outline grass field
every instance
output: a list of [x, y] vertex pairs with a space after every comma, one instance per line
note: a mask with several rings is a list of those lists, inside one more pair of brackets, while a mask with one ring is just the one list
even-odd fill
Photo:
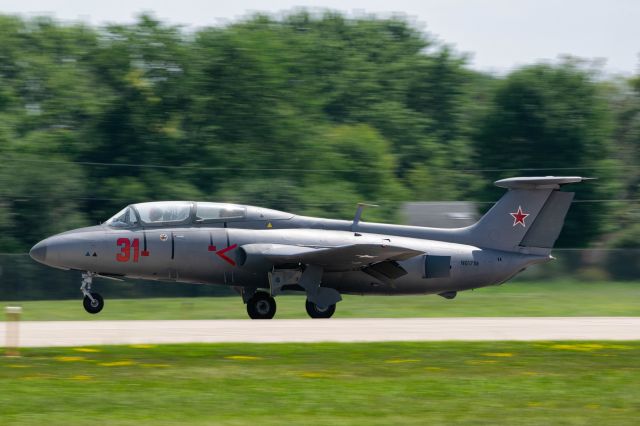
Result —
[[262, 424], [472, 424], [532, 425], [537, 424], [637, 424], [640, 408], [640, 342], [513, 342], [453, 343], [435, 343], [214, 345], [123, 346], [25, 350], [22, 358], [0, 358], [0, 423], [4, 425], [23, 424], [71, 425], [80, 424]]
[[[518, 282], [459, 293], [457, 299], [447, 300], [435, 295], [425, 296], [345, 296], [343, 301], [338, 304], [335, 318], [363, 317], [450, 317], [475, 316], [640, 316], [640, 282], [591, 282], [587, 283], [562, 281], [548, 283]], [[112, 300], [105, 294], [105, 309], [98, 315], [89, 315], [82, 309], [80, 297], [76, 300], [24, 302], [2, 302], [0, 306], [19, 305], [24, 307], [24, 320], [98, 320], [171, 319], [221, 319], [248, 318], [240, 297], [200, 298], [173, 298]], [[276, 299], [279, 307], [275, 318], [306, 318], [303, 296], [281, 296]]]

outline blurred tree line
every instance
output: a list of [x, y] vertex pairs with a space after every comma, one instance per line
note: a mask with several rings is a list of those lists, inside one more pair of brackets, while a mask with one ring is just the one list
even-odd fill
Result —
[[640, 199], [640, 79], [604, 78], [598, 68], [569, 57], [557, 64], [533, 64], [500, 77], [470, 70], [465, 57], [399, 18], [365, 17], [350, 19], [336, 13], [315, 14], [299, 11], [280, 18], [258, 15], [224, 26], [188, 31], [144, 15], [134, 24], [94, 28], [79, 24], [61, 24], [49, 18], [0, 17], [0, 247], [2, 252], [24, 252], [45, 235], [104, 220], [128, 203], [164, 199], [216, 200], [261, 205], [302, 214], [350, 218], [358, 201], [373, 201], [382, 207], [368, 210], [366, 220], [397, 220], [397, 206], [406, 200], [450, 200], [495, 201], [502, 193], [491, 186], [494, 180], [509, 176], [549, 174], [593, 176], [599, 180], [576, 186], [577, 197], [560, 244], [569, 247], [584, 247], [598, 243], [636, 247], [640, 232], [638, 203], [627, 201]]

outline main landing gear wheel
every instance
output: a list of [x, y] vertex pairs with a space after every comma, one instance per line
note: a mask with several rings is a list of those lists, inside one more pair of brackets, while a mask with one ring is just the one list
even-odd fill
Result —
[[91, 314], [96, 314], [100, 312], [104, 306], [104, 301], [101, 295], [97, 293], [90, 293], [91, 297], [87, 296], [84, 297], [83, 302], [84, 309]]
[[331, 318], [335, 312], [336, 308], [335, 304], [329, 306], [325, 308], [321, 308], [314, 303], [307, 300], [305, 305], [308, 315], [312, 318]]
[[268, 294], [260, 291], [255, 293], [247, 302], [247, 310], [248, 314], [251, 319], [272, 319], [276, 312], [276, 304], [275, 299]]

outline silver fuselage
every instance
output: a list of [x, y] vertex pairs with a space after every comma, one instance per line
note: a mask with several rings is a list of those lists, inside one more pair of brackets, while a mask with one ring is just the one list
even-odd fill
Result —
[[[260, 213], [241, 221], [231, 220], [205, 224], [194, 223], [177, 226], [136, 226], [125, 229], [103, 225], [79, 229], [56, 235], [40, 242], [32, 250], [32, 256], [42, 263], [59, 268], [87, 271], [106, 276], [258, 288], [269, 288], [269, 275], [274, 265], [247, 266], [242, 264], [242, 246], [249, 244], [280, 244], [322, 248], [362, 243], [401, 246], [425, 253], [397, 263], [408, 273], [394, 280], [382, 280], [362, 271], [360, 265], [349, 271], [333, 271], [327, 267], [322, 277], [322, 286], [337, 289], [340, 293], [375, 294], [430, 294], [471, 289], [504, 282], [529, 265], [545, 262], [552, 258], [546, 253], [510, 252], [473, 246], [465, 241], [466, 229], [449, 230], [360, 222], [355, 230], [352, 222], [290, 215], [265, 209]], [[429, 258], [450, 257], [449, 270], [435, 274], [430, 273]]]

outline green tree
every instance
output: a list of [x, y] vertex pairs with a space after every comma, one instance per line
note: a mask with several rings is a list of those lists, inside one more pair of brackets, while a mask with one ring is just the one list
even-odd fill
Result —
[[617, 79], [607, 83], [610, 105], [615, 121], [615, 128], [613, 138], [615, 145], [615, 157], [621, 165], [623, 172], [620, 176], [621, 194], [620, 198], [633, 201], [621, 203], [616, 208], [614, 217], [618, 225], [611, 238], [610, 245], [617, 247], [640, 247], [637, 236], [640, 229], [637, 225], [640, 221], [640, 205], [637, 201], [640, 197], [640, 140], [640, 76], [627, 79]]
[[[598, 178], [599, 180], [575, 187], [576, 198], [584, 200], [599, 200], [615, 198], [617, 190], [617, 179], [610, 140], [612, 124], [605, 98], [594, 78], [593, 73], [573, 62], [566, 62], [555, 66], [543, 64], [525, 67], [510, 74], [498, 84], [490, 108], [478, 124], [478, 133], [476, 137], [476, 158], [488, 181], [514, 175], [517, 169], [522, 175], [541, 174], [580, 174]], [[569, 214], [566, 227], [561, 237], [560, 244], [566, 247], [582, 247], [597, 239], [606, 228], [611, 205], [605, 202], [574, 204]], [[494, 199], [500, 191], [489, 187], [481, 194], [488, 199]]]
[[[382, 207], [366, 211], [367, 220], [394, 220], [398, 204], [405, 200], [494, 199], [500, 194], [484, 187], [485, 181], [513, 175], [514, 171], [477, 173], [472, 170], [584, 167], [583, 172], [601, 179], [578, 188], [578, 198], [610, 198], [621, 181], [627, 197], [637, 197], [638, 173], [612, 174], [613, 157], [630, 171], [637, 162], [637, 79], [612, 88], [575, 62], [525, 67], [502, 79], [469, 70], [465, 57], [412, 26], [405, 18], [365, 16], [353, 19], [334, 12], [297, 11], [281, 17], [255, 15], [224, 26], [188, 32], [144, 14], [133, 24], [100, 27], [60, 24], [50, 18], [0, 17], [0, 153], [4, 162], [0, 169], [0, 242], [6, 250], [26, 250], [35, 240], [68, 227], [104, 220], [127, 203], [158, 199], [204, 199], [259, 204], [303, 214], [350, 218], [358, 201], [378, 202]], [[576, 204], [569, 217], [566, 245], [587, 244], [613, 226], [607, 215], [612, 206], [606, 203]], [[28, 233], [17, 231], [40, 216], [47, 219]], [[635, 209], [629, 205], [622, 217], [627, 224], [633, 221]], [[612, 155], [611, 133], [614, 124], [617, 157]]]

